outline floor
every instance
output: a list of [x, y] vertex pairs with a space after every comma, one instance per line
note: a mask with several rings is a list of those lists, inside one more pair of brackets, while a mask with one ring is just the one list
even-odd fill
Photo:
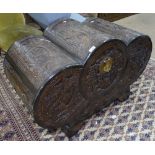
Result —
[[[151, 38], [154, 46], [155, 42], [155, 14], [151, 13], [153, 14], [145, 13], [147, 14], [138, 14], [125, 18], [122, 19], [115, 22], [116, 23], [123, 26], [133, 29], [148, 35], [151, 37]], [[154, 60], [155, 58], [155, 47], [153, 47], [152, 56], [151, 56]]]

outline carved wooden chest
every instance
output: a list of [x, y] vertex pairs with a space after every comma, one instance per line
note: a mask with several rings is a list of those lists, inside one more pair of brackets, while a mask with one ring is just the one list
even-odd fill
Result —
[[55, 130], [60, 127], [69, 137], [75, 134], [80, 128], [85, 120], [112, 102], [117, 99], [122, 101], [128, 98], [130, 91], [130, 85], [138, 78], [145, 68], [151, 54], [152, 46], [151, 39], [147, 36], [139, 33], [97, 18], [88, 18], [84, 23], [80, 23], [71, 19], [63, 19], [56, 22], [51, 25], [45, 30], [44, 37], [37, 37], [31, 36], [15, 42], [6, 55], [4, 62], [5, 73], [24, 102], [30, 111], [34, 116], [36, 122], [41, 126], [50, 130]]

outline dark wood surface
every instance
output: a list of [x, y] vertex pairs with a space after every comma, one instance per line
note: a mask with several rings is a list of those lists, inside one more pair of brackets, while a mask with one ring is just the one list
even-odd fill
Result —
[[98, 13], [98, 17], [105, 20], [113, 22], [111, 21], [114, 21], [119, 20], [123, 18], [131, 16], [137, 14], [135, 13]]
[[[80, 23], [76, 21], [68, 19], [68, 20], [59, 21], [49, 26], [45, 31], [44, 35], [51, 40], [63, 48], [70, 53], [72, 57], [78, 59], [79, 62], [84, 65], [84, 69], [82, 71], [80, 79], [80, 89], [84, 97], [90, 100], [95, 98], [101, 98], [107, 90], [112, 89], [114, 84], [120, 77], [120, 75], [126, 63], [126, 59], [125, 52], [126, 47], [122, 41], [116, 40], [118, 39], [113, 40], [113, 36], [107, 33], [103, 33], [86, 25]], [[100, 66], [104, 66], [108, 62], [108, 58], [112, 60], [112, 68], [106, 72], [99, 70]]]
[[33, 113], [35, 118], [36, 122], [43, 127], [53, 129], [61, 127], [77, 117], [85, 107], [86, 101], [84, 104], [82, 99], [80, 98], [79, 87], [79, 76], [81, 69], [81, 65], [78, 65], [76, 61], [70, 57], [59, 47], [43, 37], [35, 37], [31, 36], [17, 42], [11, 47], [7, 53], [5, 58], [4, 65], [5, 72], [8, 78], [9, 79], [29, 110], [29, 111]]
[[88, 18], [87, 22], [86, 20], [86, 25], [90, 25], [89, 26], [101, 31], [102, 32], [107, 33], [112, 35], [117, 39], [119, 39], [123, 41], [127, 46], [127, 48], [126, 53], [128, 58], [128, 62], [129, 62], [126, 68], [126, 73], [125, 71], [123, 79], [124, 81], [124, 86], [125, 84], [129, 85], [134, 82], [138, 78], [145, 68], [148, 61], [150, 57], [152, 49], [152, 45], [150, 37], [135, 31], [121, 26], [98, 18]]

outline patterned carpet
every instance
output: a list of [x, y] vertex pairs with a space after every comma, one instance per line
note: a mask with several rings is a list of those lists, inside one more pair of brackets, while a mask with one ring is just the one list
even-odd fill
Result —
[[93, 116], [91, 119], [87, 120], [85, 125], [73, 138], [69, 139], [59, 130], [55, 133], [50, 133], [46, 130], [40, 127], [35, 123], [33, 123], [33, 118], [28, 112], [23, 103], [18, 96], [6, 77], [4, 73], [3, 66], [3, 59], [4, 58], [0, 57], [0, 140], [15, 140], [19, 141], [33, 140], [31, 141], [40, 140], [77, 140], [155, 140], [155, 60], [150, 60], [148, 65], [142, 76], [131, 86], [131, 91], [132, 93], [130, 97], [127, 101], [123, 102], [112, 103], [108, 108], [104, 109], [99, 113]]

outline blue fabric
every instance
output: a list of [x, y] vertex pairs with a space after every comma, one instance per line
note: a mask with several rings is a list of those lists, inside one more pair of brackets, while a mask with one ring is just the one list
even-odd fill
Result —
[[86, 19], [86, 18], [77, 13], [72, 13], [70, 16], [70, 18], [80, 22], [84, 22]]
[[38, 23], [41, 27], [45, 29], [46, 27], [55, 21], [61, 18], [70, 18], [76, 20], [80, 22], [82, 22], [86, 19], [84, 17], [79, 14], [75, 13], [29, 13], [30, 16], [37, 22], [38, 22]]
[[70, 18], [70, 15], [72, 14], [68, 13], [30, 13], [29, 15], [37, 22], [38, 22], [39, 25], [43, 28], [45, 28], [50, 24], [58, 19], [63, 18]]

